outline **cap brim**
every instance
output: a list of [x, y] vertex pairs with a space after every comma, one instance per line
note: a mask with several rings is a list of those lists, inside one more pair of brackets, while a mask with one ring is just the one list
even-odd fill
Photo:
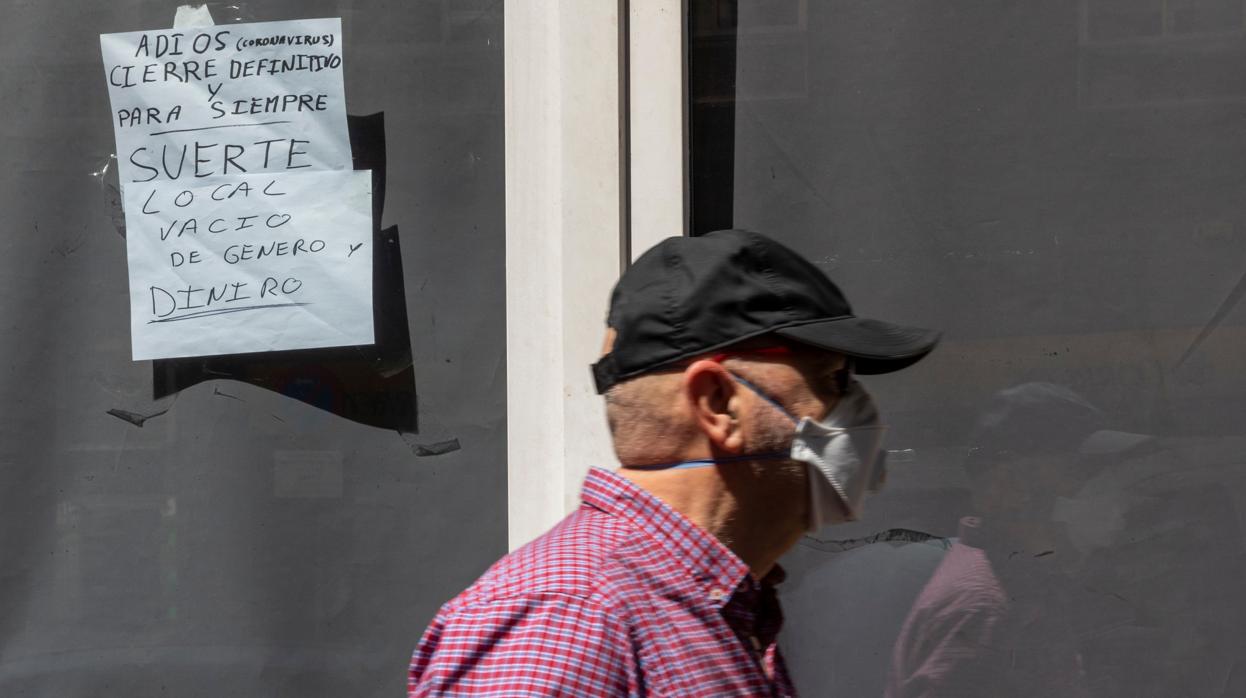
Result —
[[1150, 441], [1155, 437], [1149, 435], [1110, 430], [1101, 430], [1094, 432], [1084, 439], [1077, 451], [1084, 455], [1106, 455], [1123, 453]]
[[848, 317], [838, 319], [818, 321], [774, 330], [775, 334], [806, 344], [847, 355], [852, 358], [854, 372], [867, 375], [888, 373], [905, 368], [919, 361], [932, 351], [939, 341], [941, 333], [934, 330], [906, 326], [865, 318]]

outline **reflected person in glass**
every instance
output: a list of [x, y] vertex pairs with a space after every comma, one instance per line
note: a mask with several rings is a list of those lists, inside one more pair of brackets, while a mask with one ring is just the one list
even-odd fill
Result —
[[1076, 581], [1083, 560], [1070, 540], [1067, 526], [1052, 513], [1112, 459], [1140, 449], [1151, 440], [1150, 436], [1104, 429], [1104, 414], [1072, 390], [1052, 383], [1026, 383], [995, 393], [972, 430], [966, 466], [976, 515], [961, 519], [960, 534], [913, 605], [895, 645], [886, 698], [1077, 696], [1094, 695], [1085, 665], [1082, 641], [1087, 631], [1077, 610], [1094, 606], [1093, 594]]

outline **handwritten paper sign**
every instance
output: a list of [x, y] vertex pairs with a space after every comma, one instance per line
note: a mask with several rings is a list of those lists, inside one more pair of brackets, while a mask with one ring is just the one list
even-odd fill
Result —
[[351, 152], [346, 128], [339, 19], [316, 19], [102, 35], [100, 40], [112, 107], [121, 184], [165, 180], [179, 181], [214, 176], [280, 172], [295, 173], [311, 169], [351, 169]]
[[128, 260], [131, 277], [131, 322], [134, 360], [373, 343], [371, 173], [326, 171], [292, 176], [266, 175], [202, 179], [178, 187], [176, 194], [160, 183], [130, 184], [123, 190], [128, 226]]
[[109, 34], [100, 37], [111, 102], [127, 227], [134, 360], [364, 344], [372, 343], [372, 238], [370, 172], [352, 172], [342, 79], [341, 28], [337, 18]]

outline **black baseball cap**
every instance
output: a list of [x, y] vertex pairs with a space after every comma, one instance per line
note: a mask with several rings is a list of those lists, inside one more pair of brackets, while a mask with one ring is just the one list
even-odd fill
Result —
[[1087, 456], [1104, 456], [1124, 453], [1154, 441], [1154, 436], [1109, 429], [1106, 415], [1082, 396], [1066, 386], [1045, 382], [1030, 382], [1003, 389], [994, 394], [978, 417], [970, 435], [969, 462], [972, 470], [995, 463], [1007, 453], [1016, 456], [1058, 454], [1073, 454]]
[[671, 237], [659, 243], [639, 257], [622, 276], [613, 290], [607, 324], [617, 332], [611, 351], [592, 366], [598, 394], [624, 380], [680, 361], [769, 333], [804, 344], [849, 356], [855, 373], [882, 374], [905, 368], [927, 355], [939, 341], [940, 332], [857, 317], [838, 287], [819, 269], [793, 250], [762, 234], [741, 230], [721, 230], [697, 237]]

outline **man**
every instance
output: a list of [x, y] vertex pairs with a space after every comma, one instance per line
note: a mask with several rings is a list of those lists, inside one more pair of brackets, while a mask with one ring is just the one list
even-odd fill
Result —
[[774, 641], [782, 620], [773, 586], [784, 576], [775, 563], [806, 531], [857, 516], [865, 490], [881, 484], [881, 427], [871, 399], [849, 373], [882, 373], [909, 366], [934, 349], [938, 333], [855, 317], [839, 289], [816, 267], [770, 238], [744, 231], [721, 231], [698, 238], [669, 238], [644, 254], [620, 279], [611, 298], [605, 354], [593, 368], [599, 392], [606, 395], [607, 413], [620, 471], [592, 470], [584, 483], [581, 507], [549, 532], [499, 561], [469, 589], [441, 608], [413, 655], [409, 677], [409, 695], [604, 696], [789, 696], [794, 692]]

